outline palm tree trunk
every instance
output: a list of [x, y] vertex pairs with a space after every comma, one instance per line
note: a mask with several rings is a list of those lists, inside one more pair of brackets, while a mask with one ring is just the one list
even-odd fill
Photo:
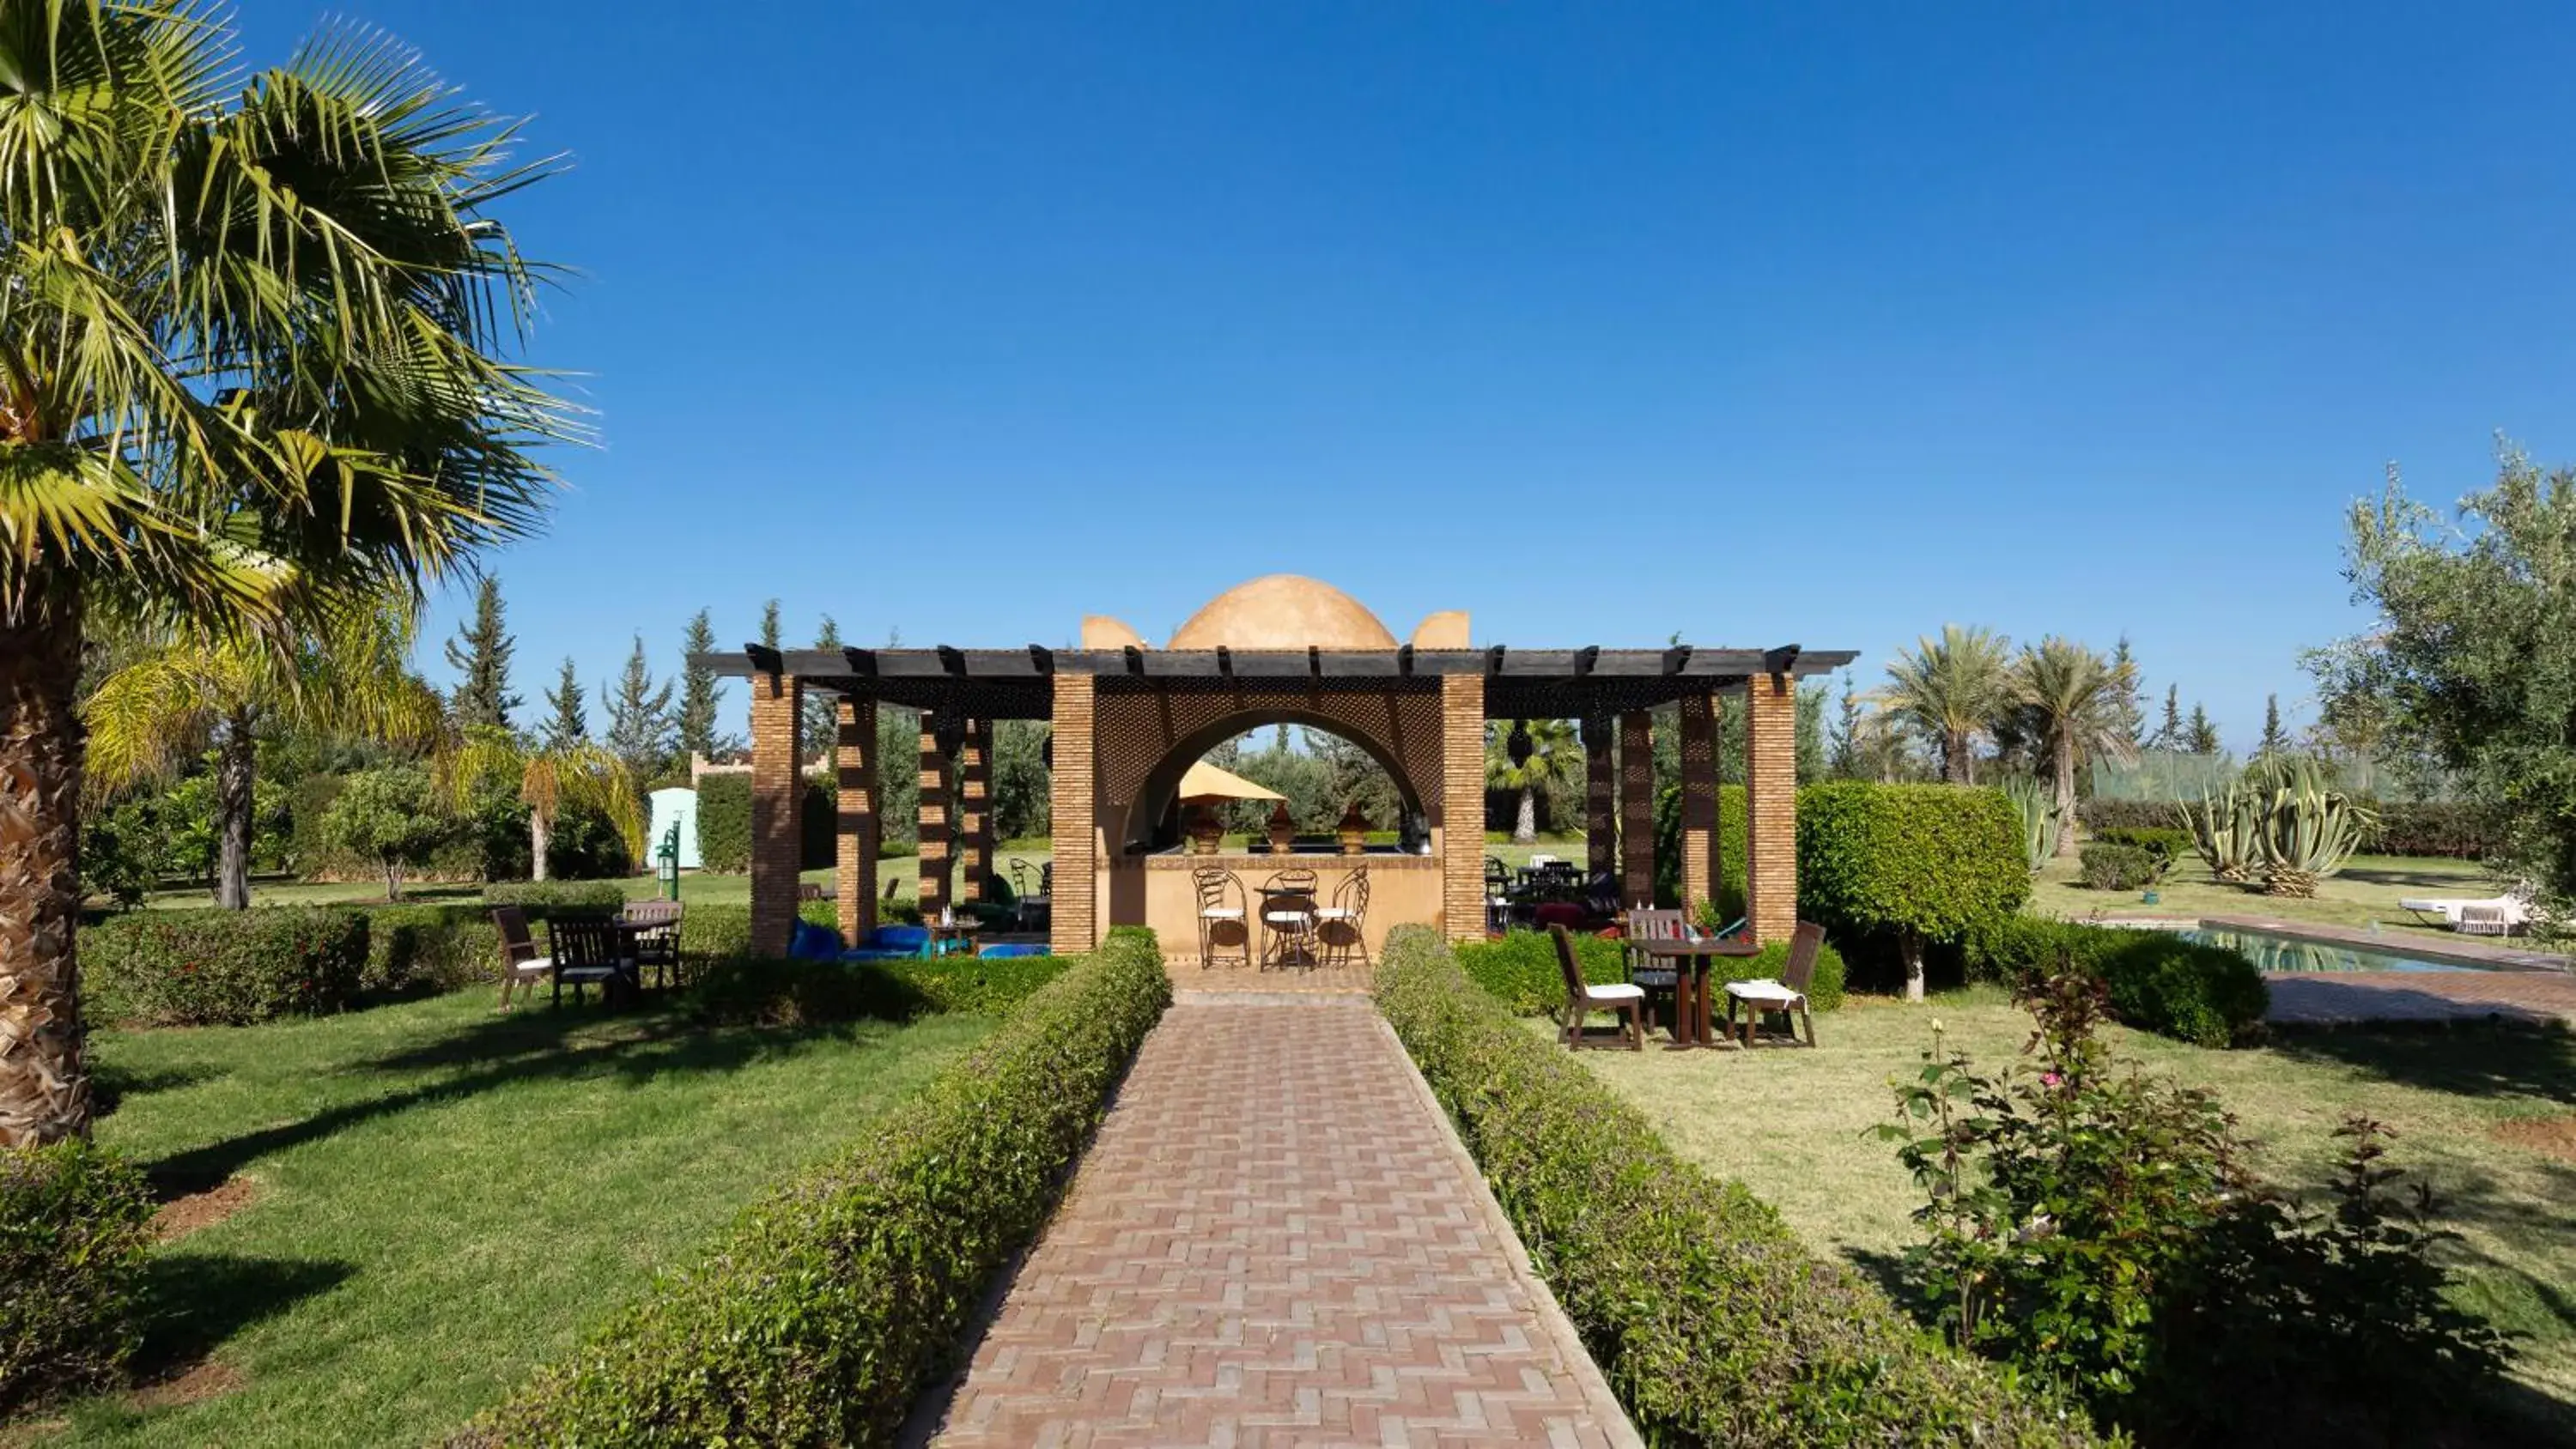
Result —
[[1525, 785], [1520, 791], [1517, 815], [1513, 838], [1516, 844], [1527, 845], [1535, 842], [1536, 834], [1535, 789]]
[[1953, 729], [1945, 734], [1943, 744], [1944, 779], [1946, 783], [1964, 785], [1973, 784], [1973, 761], [1969, 732]]
[[78, 819], [83, 731], [76, 705], [82, 642], [81, 610], [75, 591], [38, 584], [19, 617], [0, 616], [0, 1147], [34, 1146], [88, 1133], [91, 1105], [79, 1000], [75, 935], [81, 895], [77, 872]]
[[250, 903], [250, 856], [254, 811], [255, 742], [249, 709], [237, 707], [226, 721], [217, 759], [214, 803], [218, 842], [218, 858], [214, 886], [215, 905], [227, 909], [246, 909]]
[[2055, 743], [2055, 807], [2060, 827], [2055, 853], [2060, 858], [2076, 855], [2076, 807], [2075, 758], [2072, 740], [2062, 737]]
[[539, 882], [549, 880], [547, 857], [550, 844], [552, 820], [544, 811], [532, 809], [530, 819], [532, 858], [532, 879]]

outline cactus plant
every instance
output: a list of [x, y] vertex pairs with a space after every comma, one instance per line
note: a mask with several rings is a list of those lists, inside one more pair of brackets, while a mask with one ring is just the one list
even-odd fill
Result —
[[2002, 782], [2001, 789], [2020, 816], [2026, 863], [2035, 876], [2056, 853], [2063, 825], [2057, 814], [2052, 794], [2033, 777], [2013, 776]]

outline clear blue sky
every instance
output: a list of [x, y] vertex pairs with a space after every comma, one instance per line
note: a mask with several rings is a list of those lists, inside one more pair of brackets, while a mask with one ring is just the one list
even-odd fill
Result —
[[[1434, 608], [1471, 609], [1479, 642], [1854, 646], [1871, 682], [1892, 648], [1947, 620], [2135, 645], [2151, 691], [2204, 700], [2241, 749], [2270, 690], [2304, 714], [2296, 651], [2354, 627], [2338, 565], [2341, 509], [2398, 460], [2417, 492], [2446, 501], [2486, 480], [2498, 428], [2547, 461], [2576, 458], [2576, 277], [2565, 59], [2576, 52], [2576, 7], [2557, 5], [1814, 6], [1258, 3], [1051, 6], [336, 0], [335, 11], [388, 28], [576, 166], [505, 213], [530, 251], [583, 272], [551, 305], [539, 360], [583, 372], [605, 446], [562, 459], [569, 491], [547, 536], [498, 555], [531, 702], [567, 652], [596, 684], [640, 630], [667, 671], [687, 615], [709, 604], [729, 645], [779, 596], [797, 640], [828, 610], [854, 642], [1067, 643], [1084, 611], [1116, 613], [1158, 639], [1211, 593], [1259, 572], [1308, 572], [1345, 587], [1403, 632]], [[322, 8], [255, 0], [243, 11], [252, 61], [279, 56]]]

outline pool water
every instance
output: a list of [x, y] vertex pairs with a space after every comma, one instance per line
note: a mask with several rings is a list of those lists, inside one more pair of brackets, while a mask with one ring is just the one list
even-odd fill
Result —
[[2232, 950], [2250, 959], [2261, 971], [2293, 973], [2368, 972], [2458, 972], [2476, 969], [2467, 965], [2408, 956], [2400, 952], [2238, 929], [2199, 928], [2178, 932], [2184, 939]]

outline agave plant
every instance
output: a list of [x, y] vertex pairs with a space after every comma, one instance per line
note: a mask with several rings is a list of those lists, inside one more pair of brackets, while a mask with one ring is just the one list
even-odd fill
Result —
[[2034, 875], [2057, 853], [2063, 827], [2052, 794], [2035, 778], [2028, 776], [2010, 776], [2000, 786], [2020, 816], [2026, 863]]
[[2279, 897], [2313, 898], [2320, 880], [2337, 873], [2377, 826], [2376, 813], [2332, 788], [2328, 776], [2316, 761], [2303, 757], [2275, 755], [2257, 762], [2242, 792], [2256, 803], [2257, 821], [2253, 844], [2266, 894]]
[[2232, 784], [2222, 793], [2213, 797], [2204, 790], [2199, 805], [2183, 804], [2181, 811], [2184, 828], [2190, 833], [2196, 850], [2217, 880], [2237, 884], [2253, 884], [2258, 858], [2254, 842], [2262, 826], [2256, 793], [2240, 784]]

